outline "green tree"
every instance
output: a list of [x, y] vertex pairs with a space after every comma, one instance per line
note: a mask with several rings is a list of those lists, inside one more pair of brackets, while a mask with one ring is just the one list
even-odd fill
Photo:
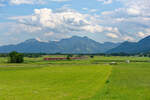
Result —
[[9, 54], [9, 62], [12, 63], [20, 63], [24, 62], [24, 58], [23, 54], [19, 53], [15, 51], [14, 51], [10, 53]]

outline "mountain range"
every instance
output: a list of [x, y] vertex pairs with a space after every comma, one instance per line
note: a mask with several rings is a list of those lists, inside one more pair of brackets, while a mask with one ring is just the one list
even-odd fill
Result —
[[126, 41], [122, 43], [114, 43], [110, 42], [100, 43], [93, 40], [87, 37], [85, 37], [73, 36], [73, 37], [60, 40], [61, 41], [53, 41], [45, 42], [41, 42], [35, 39], [30, 39], [18, 44], [14, 45], [12, 45], [0, 46], [0, 53], [8, 53], [12, 51], [15, 51], [25, 53], [127, 53], [131, 54], [134, 53], [138, 53], [149, 52], [150, 50], [150, 36], [147, 37], [137, 42], [130, 42]]
[[11, 45], [1, 46], [0, 49], [0, 53], [7, 53], [13, 51], [15, 51], [25, 53], [103, 53], [107, 51], [120, 45], [120, 43], [113, 43], [109, 42], [101, 43], [95, 41], [87, 37], [85, 37], [73, 36], [73, 37], [65, 39], [63, 39], [59, 41], [53, 41], [45, 42], [41, 42], [35, 39], [30, 39], [23, 42], [15, 45]]
[[150, 36], [147, 37], [137, 42], [127, 42], [127, 41], [121, 44], [117, 47], [114, 48], [107, 51], [107, 53], [126, 53], [130, 54], [137, 53], [142, 53], [149, 52], [150, 50]]

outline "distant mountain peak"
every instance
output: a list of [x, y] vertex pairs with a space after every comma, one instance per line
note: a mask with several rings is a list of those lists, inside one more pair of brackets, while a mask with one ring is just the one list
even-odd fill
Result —
[[57, 52], [62, 53], [103, 53], [110, 49], [114, 48], [114, 47], [118, 46], [118, 44], [110, 43], [109, 45], [103, 44], [102, 44], [91, 39], [85, 36], [86, 37], [73, 36], [70, 38], [63, 39], [57, 42], [53, 41], [45, 42], [40, 41], [42, 40], [36, 39], [29, 39], [19, 44], [15, 45], [1, 46], [0, 48], [0, 52], [3, 53], [7, 53], [12, 51], [16, 51], [26, 53], [38, 53], [42, 52], [43, 53], [59, 53]]
[[138, 42], [145, 42], [150, 41], [150, 36], [148, 36], [143, 39]]
[[70, 37], [72, 38], [82, 38], [79, 36], [75, 36], [77, 35]]
[[121, 53], [119, 52], [126, 53], [138, 53], [149, 52], [150, 50], [150, 44], [149, 46], [150, 42], [150, 36], [146, 37], [142, 39], [138, 42], [130, 42], [126, 41], [119, 45], [119, 46], [108, 51], [108, 53]]
[[78, 39], [89, 38], [85, 36], [86, 37], [75, 36], [73, 36], [70, 38], [68, 39]]
[[23, 42], [24, 43], [29, 43], [40, 42], [36, 39], [29, 39]]
[[24, 43], [38, 43], [43, 42], [48, 43], [50, 41], [43, 41], [37, 38], [33, 39], [29, 39], [23, 42]]

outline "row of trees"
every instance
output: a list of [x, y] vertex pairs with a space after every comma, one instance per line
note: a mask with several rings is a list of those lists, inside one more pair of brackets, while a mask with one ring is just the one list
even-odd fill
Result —
[[[24, 62], [24, 57], [29, 57], [33, 58], [42, 57], [40, 56], [45, 55], [47, 54], [39, 53], [30, 53], [26, 54], [28, 53], [25, 54], [16, 52], [17, 51], [14, 51], [8, 54], [1, 54], [1, 57], [9, 57], [9, 61], [7, 62], [12, 63], [20, 63]], [[69, 54], [66, 56], [69, 61], [70, 59], [70, 58], [74, 56], [73, 54]], [[79, 54], [81, 55], [76, 55], [76, 57], [81, 57], [85, 55], [83, 55]], [[94, 56], [91, 56], [92, 59]]]
[[[29, 57], [34, 58], [41, 57], [43, 55], [48, 55], [45, 53], [26, 53], [24, 54], [20, 53], [13, 51], [15, 52], [8, 53], [10, 54], [6, 53], [0, 54], [0, 57], [9, 57], [9, 62], [12, 63], [20, 63], [24, 62], [24, 57]], [[76, 56], [77, 57], [81, 57], [85, 55], [91, 57], [89, 58], [94, 58], [94, 56], [140, 56], [144, 57], [142, 56], [146, 57], [150, 57], [150, 52], [146, 52], [148, 53], [133, 54], [120, 53], [108, 54], [100, 54], [102, 53], [98, 54], [59, 54], [62, 55], [67, 55], [67, 58], [69, 61], [70, 57]], [[55, 54], [54, 54], [52, 55], [57, 55]]]
[[[116, 53], [108, 54], [103, 53], [89, 54], [65, 54], [57, 53], [53, 54], [39, 53], [24, 53], [24, 55], [23, 53], [24, 57], [35, 58], [40, 57], [44, 55], [67, 55], [69, 57], [76, 56], [77, 57], [86, 56], [84, 55], [92, 57], [93, 56], [149, 56], [150, 54], [150, 53], [146, 53], [134, 54], [120, 53]], [[0, 57], [7, 57], [10, 55], [7, 53], [0, 53]]]

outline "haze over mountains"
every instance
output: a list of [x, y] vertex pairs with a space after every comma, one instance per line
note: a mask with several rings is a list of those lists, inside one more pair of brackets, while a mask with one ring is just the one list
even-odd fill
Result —
[[41, 42], [35, 39], [30, 39], [25, 41], [21, 43], [16, 45], [12, 45], [2, 46], [0, 48], [0, 53], [7, 53], [13, 51], [21, 52], [26, 53], [127, 53], [131, 54], [132, 53], [136, 53], [149, 52], [150, 50], [150, 36], [147, 37], [143, 39], [138, 42], [126, 42], [128, 41], [121, 43], [114, 43], [110, 42], [100, 43], [86, 37], [73, 36], [73, 37], [65, 39], [63, 39], [59, 41], [53, 41], [45, 42]]
[[73, 36], [73, 37], [65, 39], [58, 41], [41, 42], [35, 39], [30, 39], [25, 41], [21, 43], [16, 45], [12, 45], [2, 46], [0, 48], [0, 52], [3, 53], [7, 53], [12, 51], [16, 51], [26, 53], [103, 53], [113, 48], [114, 48], [121, 44], [119, 43], [113, 43], [109, 42], [103, 43], [99, 43], [93, 40], [88, 38], [89, 37], [85, 37]]

